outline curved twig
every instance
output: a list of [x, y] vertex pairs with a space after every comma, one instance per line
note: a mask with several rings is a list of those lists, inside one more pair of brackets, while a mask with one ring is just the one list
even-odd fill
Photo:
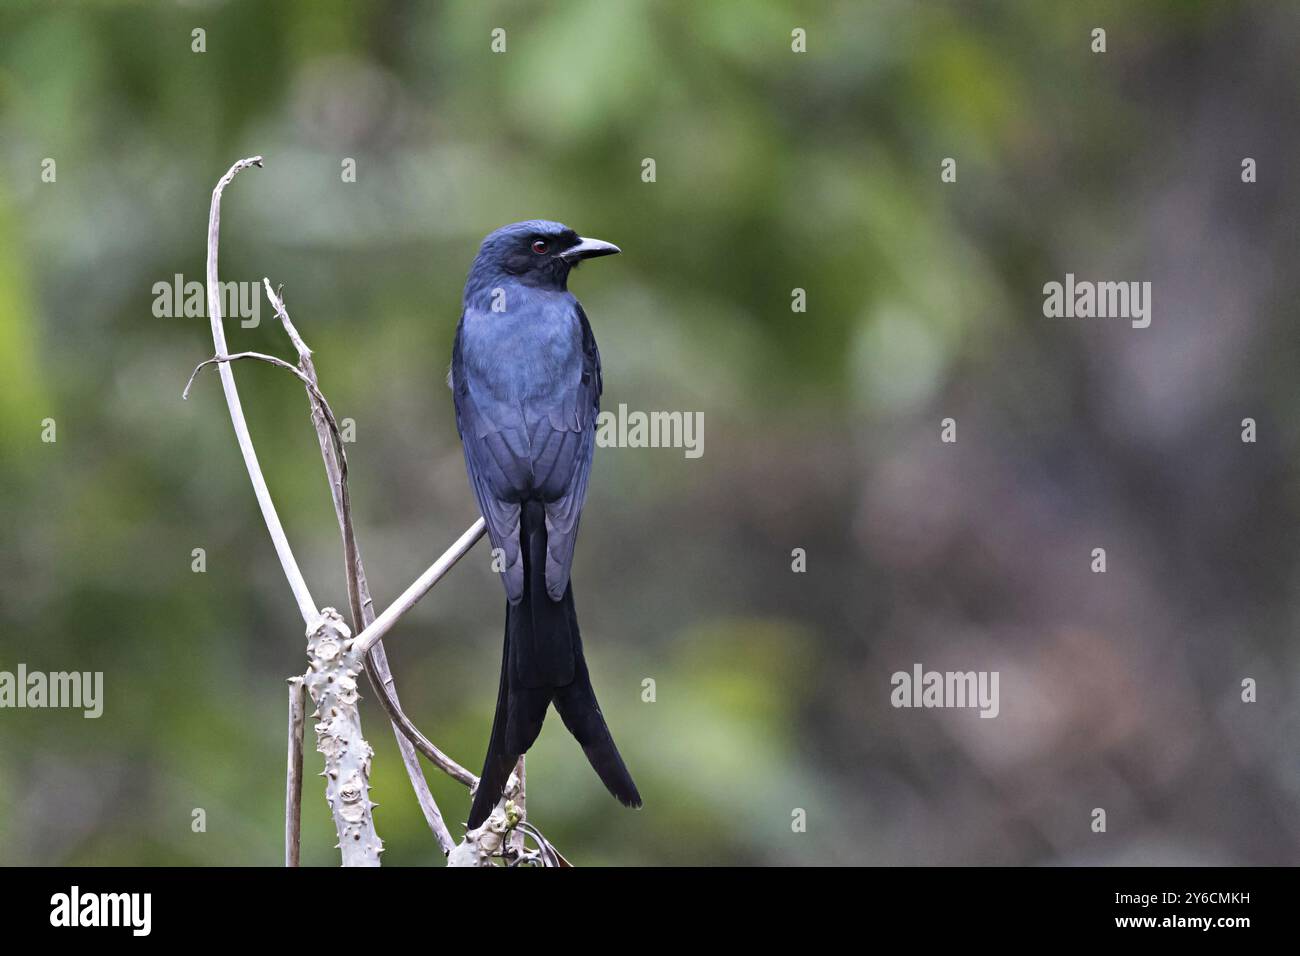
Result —
[[[265, 362], [286, 370], [295, 375], [307, 388], [312, 393], [312, 397], [322, 404], [332, 431], [337, 437], [339, 431], [332, 411], [316, 385], [297, 367], [275, 356], [251, 351], [247, 351], [228, 355], [218, 355], [200, 362], [192, 372], [182, 393], [183, 400], [187, 400], [195, 379], [199, 372], [207, 366], [249, 359]], [[342, 466], [346, 472], [346, 463]]]
[[521, 820], [515, 824], [515, 829], [531, 837], [538, 846], [538, 853], [542, 861], [542, 865], [546, 867], [566, 867], [571, 866], [536, 827], [524, 820]]
[[[231, 420], [253, 489], [274, 547], [304, 621], [310, 625], [319, 618], [319, 612], [291, 549], [260, 468], [229, 363], [223, 361], [218, 367]], [[221, 300], [218, 282], [218, 250], [220, 227], [220, 201], [224, 190], [239, 172], [251, 166], [262, 166], [262, 157], [254, 156], [234, 163], [213, 189], [210, 208], [206, 268], [206, 286], [208, 310], [215, 356], [228, 354], [222, 319]]]
[[[321, 391], [312, 353], [290, 318], [283, 298], [282, 287], [272, 288], [269, 278], [263, 278], [265, 291], [286, 333], [298, 354], [300, 377], [307, 387], [313, 422], [316, 428], [326, 473], [344, 545], [346, 578], [354, 632], [359, 633], [374, 621], [375, 615], [353, 522], [347, 468], [337, 427]], [[424, 778], [417, 754], [421, 753], [437, 767], [472, 789], [477, 783], [477, 778], [434, 745], [403, 712], [382, 642], [365, 646], [365, 670], [376, 695], [393, 725], [399, 749], [412, 786], [428, 824], [446, 855], [455, 844]], [[322, 417], [327, 421], [328, 431], [322, 427]]]

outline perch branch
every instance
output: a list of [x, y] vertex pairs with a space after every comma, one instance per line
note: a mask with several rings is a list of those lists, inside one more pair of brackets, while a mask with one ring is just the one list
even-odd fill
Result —
[[[400, 707], [382, 646], [376, 644], [482, 536], [486, 525], [481, 518], [387, 610], [381, 632], [371, 640], [369, 626], [374, 622], [373, 605], [362, 570], [355, 582], [349, 574], [349, 601], [354, 610], [359, 606], [363, 613], [365, 649], [367, 653], [367, 670], [380, 702], [405, 740], [441, 770], [468, 787], [476, 786], [477, 778], [438, 748], [415, 727]], [[345, 554], [355, 558], [348, 566], [361, 564], [350, 519], [350, 503], [340, 504], [347, 492], [347, 464], [336, 419], [315, 378], [313, 365], [311, 374], [274, 356], [253, 352], [242, 352], [231, 355], [218, 355], [199, 363], [191, 374], [182, 396], [186, 398], [199, 371], [210, 365], [221, 365], [244, 359], [262, 361], [290, 372], [307, 387], [328, 475], [334, 472], [330, 485], [336, 508], [345, 507], [349, 521], [339, 523], [344, 537]], [[295, 345], [307, 348], [294, 328], [290, 335]], [[273, 304], [280, 310], [283, 302], [268, 289]], [[436, 835], [439, 830], [430, 819], [430, 824]], [[470, 533], [474, 533], [473, 539], [463, 544]], [[406, 762], [406, 748], [400, 745]], [[417, 797], [425, 804], [417, 788]]]
[[[374, 619], [373, 604], [353, 525], [346, 461], [336, 423], [321, 392], [311, 352], [291, 321], [280, 292], [272, 289], [269, 279], [264, 278], [265, 291], [299, 357], [298, 367], [305, 381], [311, 413], [344, 545], [346, 575], [354, 631], [359, 632]], [[376, 643], [365, 655], [367, 677], [390, 718], [403, 762], [418, 802], [429, 826], [445, 856], [456, 844], [428, 787], [412, 738], [417, 737], [445, 761], [451, 762], [418, 731], [402, 710], [382, 643]]]
[[491, 867], [493, 857], [504, 856], [507, 851], [506, 842], [521, 819], [512, 802], [513, 792], [517, 779], [512, 772], [502, 799], [479, 828], [467, 831], [463, 840], [449, 853], [448, 867]]
[[289, 678], [288, 743], [286, 793], [285, 867], [295, 867], [299, 866], [301, 833], [301, 808], [303, 756], [304, 706], [304, 679], [300, 677]]
[[[354, 682], [360, 655], [337, 650], [349, 632], [333, 608], [318, 611], [295, 559], [266, 485], [245, 419], [234, 378], [223, 328], [218, 273], [220, 206], [223, 191], [240, 171], [252, 165], [261, 166], [261, 156], [237, 161], [215, 185], [211, 198], [206, 261], [206, 291], [215, 357], [231, 419], [251, 483], [278, 556], [307, 627], [310, 666], [304, 681], [317, 707], [317, 749], [325, 756], [326, 796], [334, 816], [344, 866], [378, 865], [382, 844], [374, 830], [369, 788], [370, 748], [361, 733]], [[272, 359], [272, 364], [282, 364], [297, 373], [289, 364]], [[329, 675], [328, 683], [322, 683], [322, 675]], [[322, 410], [329, 411], [321, 396]]]
[[363, 650], [367, 650], [384, 637], [404, 614], [417, 604], [448, 571], [465, 555], [484, 534], [486, 527], [484, 519], [480, 517], [454, 543], [363, 631], [357, 639]]
[[[448, 867], [492, 867], [494, 859], [501, 858], [507, 866], [530, 865], [571, 867], [570, 863], [544, 836], [538, 829], [526, 821], [523, 803], [523, 779], [518, 775], [522, 770], [522, 762], [509, 777], [502, 797], [485, 822], [478, 828], [467, 831], [464, 838], [448, 856]], [[531, 837], [539, 848], [535, 851], [528, 850], [524, 842], [526, 837]]]

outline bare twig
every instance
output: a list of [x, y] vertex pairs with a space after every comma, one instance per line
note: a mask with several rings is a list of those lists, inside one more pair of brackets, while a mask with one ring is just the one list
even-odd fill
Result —
[[432, 753], [442, 758], [441, 763], [433, 757], [428, 758], [436, 765], [450, 773], [449, 767], [462, 768], [438, 749], [418, 730], [401, 709], [383, 647], [382, 643], [368, 651], [364, 660], [367, 675], [379, 701], [389, 716], [405, 769], [422, 812], [445, 857], [456, 844], [428, 786], [417, 752], [423, 749], [414, 741], [419, 740]]
[[300, 677], [289, 678], [288, 742], [286, 788], [285, 867], [295, 867], [299, 866], [301, 833], [301, 804], [303, 761], [304, 703], [304, 679]]
[[[243, 412], [230, 364], [222, 361], [218, 366], [224, 393], [235, 433], [263, 517], [285, 574], [305, 622], [309, 623], [318, 617], [318, 610], [293, 554], [262, 474]], [[218, 182], [213, 190], [210, 209], [207, 250], [206, 277], [208, 308], [215, 355], [224, 356], [228, 354], [222, 321], [221, 300], [218, 282], [218, 249], [220, 226], [220, 203], [223, 191], [238, 173], [250, 166], [262, 166], [262, 157], [256, 156], [236, 162]]]
[[[477, 785], [477, 777], [443, 752], [418, 730], [401, 709], [380, 640], [483, 536], [486, 526], [481, 517], [377, 619], [362, 569], [358, 575], [348, 574], [349, 602], [353, 609], [360, 608], [365, 626], [361, 633], [362, 649], [367, 654], [366, 669], [379, 700], [403, 738], [441, 770], [471, 789]], [[347, 496], [347, 464], [336, 419], [317, 383], [308, 373], [276, 357], [254, 352], [243, 352], [232, 355], [219, 355], [201, 362], [191, 374], [183, 396], [187, 396], [197, 374], [203, 367], [246, 359], [260, 360], [289, 371], [302, 381], [309, 392], [318, 433], [322, 446], [337, 514], [347, 514], [348, 520], [339, 519], [349, 568], [360, 566], [360, 559], [350, 519], [350, 500]], [[428, 810], [417, 786], [416, 792], [428, 819]], [[291, 334], [296, 346], [302, 342], [295, 329]], [[405, 763], [409, 759], [405, 747], [399, 742]], [[282, 310], [282, 301], [273, 296], [272, 303]], [[439, 834], [439, 828], [429, 819], [435, 835]], [[319, 416], [324, 416], [324, 427], [320, 424]]]
[[358, 642], [363, 650], [367, 650], [386, 635], [403, 615], [422, 599], [428, 592], [474, 545], [484, 535], [486, 527], [484, 519], [480, 516], [447, 550], [359, 635]]
[[[211, 362], [217, 365], [232, 422], [251, 483], [278, 556], [307, 627], [312, 666], [304, 681], [318, 707], [323, 699], [330, 704], [317, 728], [318, 748], [325, 757], [327, 781], [326, 796], [331, 805], [345, 865], [378, 865], [382, 844], [374, 830], [369, 788], [370, 748], [361, 733], [355, 702], [355, 684], [349, 699], [347, 684], [352, 679], [351, 656], [343, 653], [331, 661], [326, 652], [337, 647], [348, 630], [332, 609], [318, 610], [295, 559], [267, 488], [245, 419], [234, 378], [224, 332], [218, 278], [218, 254], [220, 227], [220, 204], [223, 191], [239, 172], [252, 165], [261, 166], [261, 156], [235, 162], [213, 189], [210, 209], [206, 270], [207, 299], [215, 356]], [[295, 368], [272, 357], [246, 353], [247, 357], [266, 358], [299, 374]], [[331, 676], [328, 686], [315, 679], [327, 672]], [[321, 395], [321, 409], [334, 421]], [[340, 444], [340, 468], [346, 469]]]
[[[357, 633], [374, 620], [373, 604], [353, 524], [346, 464], [336, 424], [321, 391], [311, 352], [291, 321], [280, 292], [272, 289], [269, 279], [264, 278], [265, 291], [299, 356], [299, 367], [306, 385], [314, 424], [344, 545], [345, 565], [353, 626]], [[448, 854], [455, 844], [429, 788], [417, 756], [413, 737], [421, 740], [446, 763], [453, 763], [424, 737], [402, 711], [382, 643], [377, 643], [366, 652], [365, 666], [371, 684], [390, 717], [404, 765], [421, 809], [444, 854]]]
[[[186, 400], [196, 377], [203, 368], [212, 365], [249, 359], [261, 361], [289, 371], [303, 382], [314, 402], [318, 402], [322, 408], [331, 432], [337, 435], [338, 429], [334, 415], [315, 382], [294, 366], [278, 357], [251, 351], [247, 351], [229, 355], [218, 355], [198, 363], [187, 382], [181, 397]], [[341, 468], [346, 472], [346, 461]]]
[[535, 855], [531, 854], [524, 847], [521, 835], [520, 848], [517, 855], [517, 862], [511, 865], [518, 865], [523, 862], [533, 862], [533, 856], [543, 867], [552, 867], [571, 868], [572, 864], [550, 843], [540, 831], [525, 820], [521, 820], [516, 824], [515, 832], [532, 838], [539, 848]]
[[396, 728], [401, 732], [403, 739], [439, 769], [471, 790], [477, 787], [478, 778], [435, 745], [412, 723], [398, 705], [386, 657], [376, 658], [376, 652], [382, 653], [383, 647], [381, 643], [369, 651], [366, 659], [368, 675], [372, 661], [382, 660], [382, 671], [377, 667], [371, 677], [372, 683], [378, 680], [378, 685], [391, 693], [378, 692], [377, 697]]

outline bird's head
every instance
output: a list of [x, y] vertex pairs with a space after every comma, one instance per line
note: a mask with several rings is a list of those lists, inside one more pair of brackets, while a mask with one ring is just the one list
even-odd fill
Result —
[[542, 220], [528, 220], [507, 225], [489, 234], [483, 241], [473, 265], [467, 287], [481, 285], [499, 277], [510, 277], [526, 285], [557, 290], [565, 289], [569, 273], [581, 260], [619, 253], [620, 249], [611, 243], [579, 236], [574, 230], [558, 222]]

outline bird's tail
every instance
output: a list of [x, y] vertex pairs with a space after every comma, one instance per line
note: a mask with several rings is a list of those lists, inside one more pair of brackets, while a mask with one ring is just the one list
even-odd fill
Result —
[[468, 828], [480, 827], [503, 794], [509, 776], [520, 756], [530, 748], [539, 734], [549, 705], [553, 702], [567, 729], [578, 741], [592, 766], [611, 794], [627, 806], [640, 807], [642, 800], [613, 740], [592, 688], [582, 648], [570, 584], [559, 602], [550, 600], [545, 585], [546, 536], [543, 506], [529, 501], [522, 509], [524, 584], [522, 599], [516, 604], [507, 604], [503, 659], [496, 712], [484, 765], [468, 819]]

